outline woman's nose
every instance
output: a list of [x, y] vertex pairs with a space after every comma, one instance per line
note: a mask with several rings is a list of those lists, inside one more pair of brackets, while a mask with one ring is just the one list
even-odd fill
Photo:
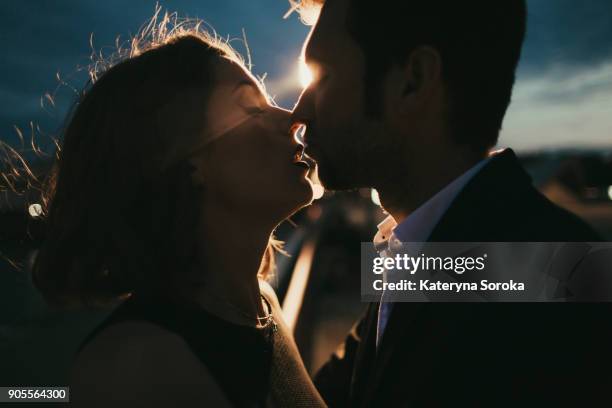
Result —
[[274, 116], [279, 128], [284, 132], [289, 132], [291, 128], [291, 113], [289, 110], [279, 107], [273, 107], [274, 111]]

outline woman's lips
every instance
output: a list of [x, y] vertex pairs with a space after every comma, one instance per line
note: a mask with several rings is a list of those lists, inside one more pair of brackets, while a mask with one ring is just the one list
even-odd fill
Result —
[[304, 153], [304, 145], [300, 144], [297, 144], [297, 145], [294, 152], [293, 158], [293, 162], [297, 162], [302, 160], [302, 157]]
[[304, 153], [304, 147], [302, 144], [298, 144], [294, 153], [293, 160], [293, 164], [298, 166], [303, 167], [308, 170], [310, 169], [310, 165], [309, 164], [305, 159], [306, 155]]
[[310, 170], [310, 166], [307, 162], [303, 161], [300, 161], [292, 163], [296, 166], [304, 168], [306, 170]]

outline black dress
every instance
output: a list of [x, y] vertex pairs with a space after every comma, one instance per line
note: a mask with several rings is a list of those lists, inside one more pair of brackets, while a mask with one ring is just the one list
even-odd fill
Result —
[[127, 321], [143, 321], [155, 324], [182, 337], [191, 349], [216, 380], [232, 404], [238, 407], [316, 407], [325, 405], [311, 381], [301, 360], [296, 346], [287, 328], [280, 318], [280, 310], [277, 302], [269, 296], [265, 296], [272, 309], [276, 324], [261, 329], [232, 323], [213, 315], [195, 304], [178, 303], [167, 298], [133, 295], [114, 310], [109, 317], [88, 336], [80, 346], [80, 350], [94, 338], [99, 332], [111, 325]]

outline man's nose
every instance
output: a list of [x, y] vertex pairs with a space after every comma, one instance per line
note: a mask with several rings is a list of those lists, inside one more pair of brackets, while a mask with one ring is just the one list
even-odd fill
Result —
[[291, 115], [291, 120], [292, 126], [302, 125], [306, 125], [313, 120], [314, 113], [313, 106], [313, 102], [312, 93], [309, 88], [306, 88], [299, 97], [298, 101], [295, 106]]

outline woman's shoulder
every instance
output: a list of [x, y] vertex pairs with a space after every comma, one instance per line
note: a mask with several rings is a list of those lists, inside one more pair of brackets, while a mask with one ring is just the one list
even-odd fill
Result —
[[271, 377], [272, 393], [271, 397], [273, 406], [298, 406], [321, 407], [326, 406], [312, 382], [304, 364], [294, 340], [291, 327], [287, 325], [282, 309], [275, 292], [271, 285], [267, 282], [260, 280], [260, 291], [272, 308], [274, 319], [278, 326], [278, 331], [275, 338], [274, 367]]
[[[158, 325], [143, 321], [125, 321], [110, 325], [99, 332], [77, 355], [71, 373], [71, 400], [84, 406], [116, 404], [135, 400], [150, 401], [154, 406], [169, 405], [186, 398], [190, 404], [197, 401], [203, 402], [201, 395], [205, 395], [207, 403], [213, 399], [223, 406], [225, 396], [210, 373], [194, 354], [186, 342], [178, 335]], [[164, 387], [156, 389], [157, 385]]]

